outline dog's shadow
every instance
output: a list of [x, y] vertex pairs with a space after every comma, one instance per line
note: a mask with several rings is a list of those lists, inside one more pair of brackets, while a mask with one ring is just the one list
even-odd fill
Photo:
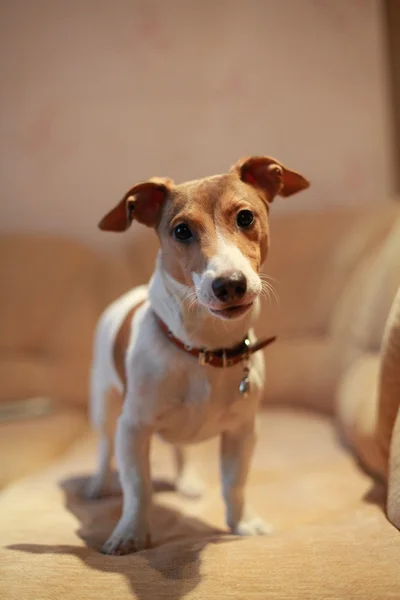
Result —
[[[153, 548], [134, 554], [118, 557], [101, 555], [100, 550], [101, 546], [110, 534], [121, 513], [121, 497], [114, 495], [95, 501], [87, 501], [81, 496], [86, 478], [71, 478], [60, 483], [65, 495], [65, 506], [79, 521], [78, 535], [84, 542], [86, 546], [60, 545], [16, 544], [10, 549], [37, 554], [68, 554], [78, 557], [90, 568], [104, 572], [121, 574], [128, 580], [134, 597], [143, 600], [153, 600], [159, 597], [174, 600], [182, 598], [195, 588], [201, 580], [201, 552], [207, 545], [230, 541], [234, 538], [227, 535], [225, 531], [214, 528], [195, 518], [187, 516], [171, 508], [155, 503], [152, 515]], [[156, 481], [153, 486], [156, 493], [174, 492], [173, 486], [166, 481]]]

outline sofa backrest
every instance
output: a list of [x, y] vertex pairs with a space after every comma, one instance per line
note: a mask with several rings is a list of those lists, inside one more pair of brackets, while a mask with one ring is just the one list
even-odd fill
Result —
[[[105, 244], [105, 250], [91, 249], [75, 241], [42, 236], [10, 235], [0, 237], [0, 277], [2, 282], [0, 294], [0, 401], [25, 398], [37, 395], [48, 395], [64, 402], [86, 406], [89, 367], [92, 350], [92, 337], [97, 320], [104, 307], [128, 288], [146, 281], [152, 272], [158, 245], [154, 232], [143, 230], [139, 236], [136, 230], [115, 238], [115, 244]], [[394, 221], [395, 208], [389, 206], [374, 215], [366, 215], [360, 211], [342, 211], [271, 216], [272, 246], [265, 270], [274, 279], [280, 302], [266, 303], [257, 327], [259, 335], [277, 334], [280, 342], [266, 351], [269, 374], [268, 398], [280, 402], [304, 403], [329, 409], [336, 376], [332, 366], [330, 337], [339, 333], [356, 314], [362, 288], [356, 283], [361, 262], [380, 247]], [[378, 340], [385, 317], [386, 302], [377, 301], [371, 305], [377, 316], [368, 325], [374, 340]], [[353, 296], [347, 291], [355, 286]]]

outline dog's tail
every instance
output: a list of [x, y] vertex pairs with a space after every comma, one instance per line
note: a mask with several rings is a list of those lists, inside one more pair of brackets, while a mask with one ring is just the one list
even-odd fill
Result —
[[108, 316], [105, 312], [99, 321], [94, 338], [93, 356], [90, 375], [89, 402], [89, 419], [92, 427], [99, 432], [104, 431], [107, 425], [108, 411], [108, 403], [110, 394], [113, 390], [118, 391], [118, 380], [113, 366], [110, 345], [108, 338]]

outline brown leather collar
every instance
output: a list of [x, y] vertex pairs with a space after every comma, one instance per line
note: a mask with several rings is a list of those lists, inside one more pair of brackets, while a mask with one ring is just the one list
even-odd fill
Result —
[[156, 315], [157, 320], [161, 330], [162, 330], [172, 343], [174, 343], [177, 347], [198, 359], [201, 366], [208, 365], [215, 367], [229, 367], [235, 365], [240, 362], [248, 360], [251, 355], [270, 344], [276, 340], [276, 336], [263, 339], [253, 344], [251, 344], [247, 336], [240, 344], [232, 348], [224, 349], [209, 350], [196, 348], [187, 345], [173, 335], [166, 324]]

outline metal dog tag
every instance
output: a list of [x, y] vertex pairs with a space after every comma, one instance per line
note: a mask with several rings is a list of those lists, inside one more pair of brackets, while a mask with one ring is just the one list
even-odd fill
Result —
[[247, 364], [244, 368], [242, 380], [240, 381], [239, 390], [240, 394], [245, 398], [248, 394], [250, 390], [250, 383], [249, 374], [250, 370]]

